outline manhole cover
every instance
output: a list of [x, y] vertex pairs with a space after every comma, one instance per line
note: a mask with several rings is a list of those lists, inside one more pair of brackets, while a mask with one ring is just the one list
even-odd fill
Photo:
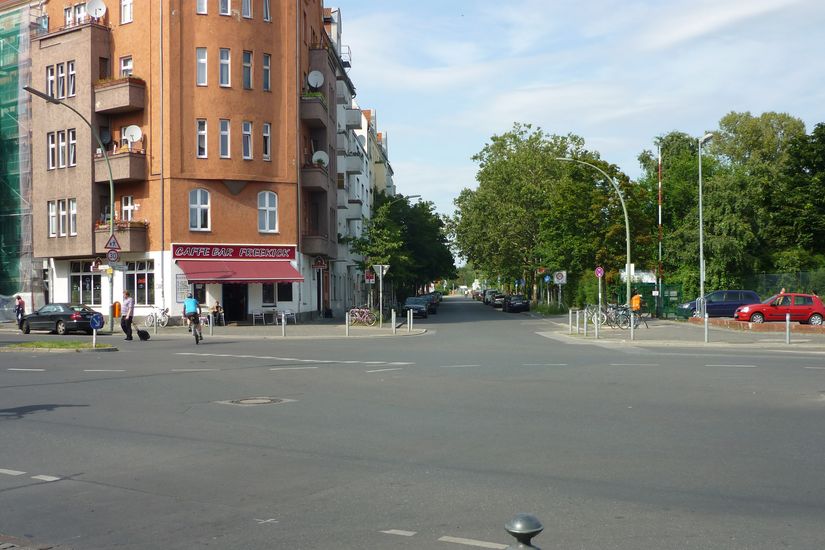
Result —
[[245, 406], [257, 406], [273, 404], [280, 404], [294, 401], [289, 399], [283, 399], [271, 397], [249, 397], [240, 399], [224, 401], [219, 401], [216, 403], [223, 404]]

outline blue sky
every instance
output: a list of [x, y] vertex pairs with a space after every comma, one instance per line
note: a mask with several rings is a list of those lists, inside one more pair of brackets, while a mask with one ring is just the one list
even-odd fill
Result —
[[343, 42], [352, 49], [351, 76], [357, 89], [359, 106], [376, 110], [379, 129], [387, 134], [391, 161], [399, 194], [420, 194], [442, 213], [453, 213], [453, 200], [463, 187], [475, 188], [476, 165], [471, 159], [493, 135], [508, 131], [515, 122], [530, 123], [552, 133], [581, 135], [587, 146], [634, 178], [641, 174], [636, 158], [643, 149], [654, 149], [654, 139], [674, 129], [698, 136], [717, 127], [719, 119], [730, 111], [785, 112], [804, 120], [808, 129], [825, 120], [825, 0], [563, 0], [406, 0], [326, 0], [326, 6], [341, 9]]

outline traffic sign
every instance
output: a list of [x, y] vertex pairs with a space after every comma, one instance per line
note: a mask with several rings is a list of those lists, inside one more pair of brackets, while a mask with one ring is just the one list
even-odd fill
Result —
[[115, 235], [113, 233], [109, 238], [105, 246], [103, 247], [106, 249], [111, 249], [120, 250], [121, 248], [117, 239]]
[[545, 283], [550, 282], [551, 278], [551, 276], [549, 275], [545, 275], [544, 277], [544, 281]]
[[390, 267], [390, 265], [388, 264], [376, 264], [372, 266], [375, 271], [380, 274], [381, 277], [386, 274]]
[[365, 278], [365, 282], [369, 284], [374, 284], [376, 276], [374, 271], [367, 269], [364, 274]]
[[90, 325], [93, 330], [99, 330], [103, 328], [105, 323], [104, 322], [104, 318], [102, 314], [97, 312], [92, 315], [90, 321]]
[[566, 271], [556, 271], [558, 272], [554, 272], [553, 278], [555, 283], [560, 285], [562, 284], [566, 284]]
[[597, 278], [599, 278], [603, 277], [604, 273], [604, 269], [600, 266], [599, 266], [595, 268], [595, 274]]
[[109, 249], [106, 256], [108, 261], [111, 263], [117, 262], [120, 258], [120, 257], [119, 253], [117, 249]]

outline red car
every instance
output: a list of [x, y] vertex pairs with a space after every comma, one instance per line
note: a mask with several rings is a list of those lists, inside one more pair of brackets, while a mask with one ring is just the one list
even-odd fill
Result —
[[790, 320], [805, 324], [822, 325], [825, 317], [825, 306], [819, 296], [812, 294], [786, 293], [774, 295], [761, 303], [739, 306], [734, 315], [735, 320], [757, 323], [773, 321], [785, 321], [786, 314], [790, 314]]

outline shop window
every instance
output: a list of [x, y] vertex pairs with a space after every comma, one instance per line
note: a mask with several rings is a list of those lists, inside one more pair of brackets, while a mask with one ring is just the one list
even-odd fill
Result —
[[101, 305], [101, 273], [92, 270], [92, 261], [75, 261], [70, 263], [70, 289], [71, 303], [76, 304], [97, 305]]
[[128, 262], [126, 271], [124, 275], [124, 290], [129, 290], [134, 299], [136, 305], [153, 305], [155, 301], [154, 292], [154, 260], [145, 260], [147, 261]]

